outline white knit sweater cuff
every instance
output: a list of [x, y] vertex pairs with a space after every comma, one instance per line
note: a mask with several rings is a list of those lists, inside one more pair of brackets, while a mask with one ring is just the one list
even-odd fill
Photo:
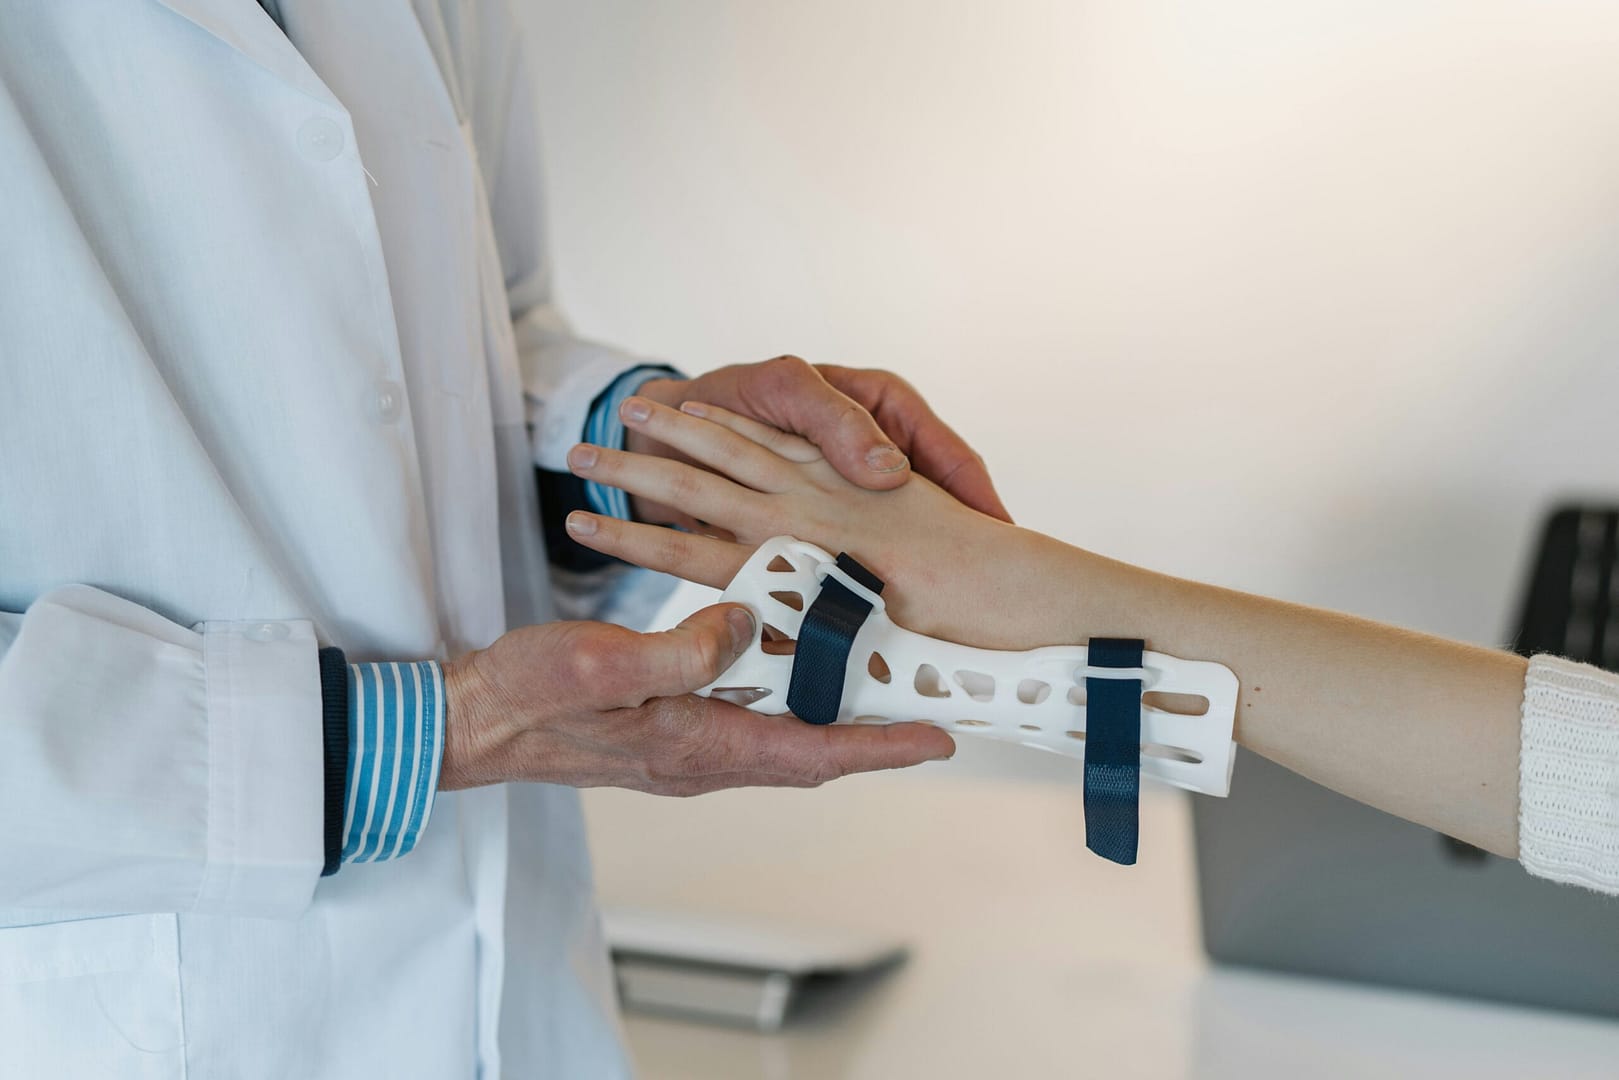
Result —
[[1521, 735], [1519, 814], [1519, 852], [1521, 864], [1533, 875], [1611, 893], [1619, 892], [1619, 675], [1547, 655], [1532, 658], [1526, 676]]

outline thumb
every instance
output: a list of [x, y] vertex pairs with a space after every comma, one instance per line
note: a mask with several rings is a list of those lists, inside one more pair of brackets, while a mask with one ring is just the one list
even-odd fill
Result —
[[739, 604], [717, 604], [698, 611], [670, 630], [644, 635], [640, 651], [644, 665], [640, 682], [648, 697], [676, 696], [690, 693], [714, 681], [735, 662], [753, 641], [757, 633], [757, 623], [749, 609]]
[[910, 476], [909, 460], [863, 405], [831, 384], [813, 367], [799, 358], [788, 356], [738, 370], [738, 396], [751, 407], [740, 410], [808, 439], [846, 480], [866, 489], [885, 490], [902, 485]]
[[990, 516], [1009, 522], [1012, 518], [997, 493], [984, 462], [970, 445], [938, 417], [922, 396], [908, 382], [887, 371], [844, 368], [836, 365], [818, 365], [816, 370], [835, 388], [869, 411], [883, 431], [893, 432], [911, 458], [914, 469], [946, 490], [960, 502]]

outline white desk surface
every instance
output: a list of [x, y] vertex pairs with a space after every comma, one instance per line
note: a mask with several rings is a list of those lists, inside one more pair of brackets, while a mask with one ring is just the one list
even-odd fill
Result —
[[767, 1035], [631, 1014], [625, 1026], [645, 1080], [978, 1078], [1071, 1077], [1149, 1078], [1358, 1077], [1619, 1077], [1619, 1022], [1354, 985], [1210, 967], [1199, 944], [1189, 810], [1184, 796], [1154, 788], [1143, 797], [1141, 861], [1135, 868], [1112, 867], [1083, 850], [1079, 786], [1051, 779], [1068, 761], [1056, 758], [1023, 776], [974, 766], [971, 749], [953, 761], [902, 774], [850, 778], [815, 791], [742, 791], [674, 801], [607, 789], [585, 793], [600, 888], [606, 903], [806, 920], [891, 932], [913, 946], [909, 962], [862, 987], [817, 1002], [779, 1034]]

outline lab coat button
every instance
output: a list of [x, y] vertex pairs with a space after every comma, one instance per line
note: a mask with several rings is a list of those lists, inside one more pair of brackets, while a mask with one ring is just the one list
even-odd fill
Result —
[[371, 406], [371, 412], [374, 419], [381, 423], [391, 423], [397, 420], [402, 413], [404, 396], [402, 387], [393, 381], [379, 380], [375, 386]]
[[289, 629], [284, 623], [264, 622], [252, 626], [245, 632], [245, 636], [251, 640], [258, 642], [267, 642], [283, 640], [289, 636]]
[[329, 161], [341, 154], [344, 144], [344, 134], [342, 128], [329, 118], [316, 116], [306, 121], [298, 131], [298, 145], [305, 155], [316, 161]]

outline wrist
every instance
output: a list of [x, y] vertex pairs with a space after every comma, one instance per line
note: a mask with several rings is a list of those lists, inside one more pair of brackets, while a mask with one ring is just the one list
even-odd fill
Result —
[[[930, 522], [925, 529], [892, 528], [876, 532], [848, 550], [893, 586], [886, 598], [895, 622], [915, 632], [979, 648], [1019, 650], [1063, 642], [1070, 623], [1067, 601], [1052, 603], [1084, 575], [1085, 553], [963, 507], [940, 492], [944, 516], [920, 506], [913, 518], [901, 513], [898, 519]], [[908, 491], [929, 487], [918, 477], [890, 499], [903, 499]]]
[[975, 513], [972, 525], [956, 530], [960, 545], [951, 552], [950, 562], [968, 573], [942, 568], [940, 589], [947, 591], [943, 616], [951, 621], [947, 632], [927, 631], [970, 646], [1007, 650], [1023, 650], [1047, 646], [1080, 643], [1092, 636], [1130, 628], [1117, 617], [1135, 569], [1028, 530]]
[[1029, 530], [984, 517], [984, 532], [989, 536], [979, 565], [997, 568], [986, 578], [993, 583], [994, 595], [979, 598], [984, 634], [994, 639], [981, 643], [986, 647], [1021, 650], [1046, 646], [1080, 643], [1099, 631], [1099, 611], [1108, 606], [1114, 583], [1107, 581], [1101, 557]]
[[513, 710], [502, 705], [498, 689], [479, 671], [480, 652], [474, 652], [442, 665], [445, 698], [444, 739], [439, 790], [455, 790], [496, 783], [511, 778], [502, 774], [496, 765], [506, 759], [498, 750], [507, 740], [499, 731], [500, 719], [511, 716]]

